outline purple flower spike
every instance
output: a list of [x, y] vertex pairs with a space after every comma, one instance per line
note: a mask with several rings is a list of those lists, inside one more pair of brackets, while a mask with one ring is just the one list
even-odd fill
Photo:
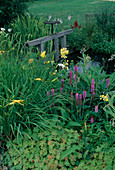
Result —
[[74, 68], [75, 72], [75, 73], [77, 77], [77, 66], [76, 64]]
[[80, 103], [80, 107], [82, 104], [82, 94], [79, 95]]
[[92, 80], [92, 84], [95, 84], [95, 82], [93, 78]]
[[91, 123], [95, 122], [94, 121], [93, 116], [91, 116]]
[[107, 89], [109, 86], [109, 78], [107, 78]]
[[98, 112], [98, 106], [96, 104], [95, 108], [95, 112]]
[[76, 100], [76, 104], [78, 107], [79, 103], [79, 97], [78, 93], [75, 94]]
[[77, 82], [77, 78], [75, 73], [74, 78], [76, 83]]
[[86, 95], [86, 91], [83, 91], [83, 97], [85, 101]]
[[48, 102], [50, 99], [49, 100], [50, 95], [50, 92], [47, 91]]
[[51, 92], [53, 98], [54, 96], [54, 89], [52, 87]]
[[93, 94], [94, 90], [94, 84], [92, 84], [91, 87], [91, 91]]
[[72, 71], [70, 71], [70, 84], [71, 86], [72, 76]]
[[61, 86], [60, 91], [62, 95], [62, 92], [63, 88]]
[[73, 103], [73, 92], [71, 92], [71, 103]]
[[64, 79], [61, 79], [62, 87], [63, 88]]

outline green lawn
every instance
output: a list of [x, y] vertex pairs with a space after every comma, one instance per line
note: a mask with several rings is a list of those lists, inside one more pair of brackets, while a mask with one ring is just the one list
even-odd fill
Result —
[[[45, 16], [47, 19], [50, 14], [52, 17], [52, 19], [56, 18], [60, 18], [64, 21], [63, 22], [64, 25], [73, 24], [76, 19], [78, 20], [79, 24], [81, 23], [82, 25], [85, 21], [85, 14], [88, 13], [95, 13], [98, 9], [98, 11], [103, 7], [101, 6], [107, 7], [111, 11], [112, 7], [114, 10], [115, 6], [115, 0], [114, 2], [99, 0], [40, 0], [36, 1], [31, 4], [30, 3], [29, 12], [30, 12], [36, 15], [41, 16]], [[68, 16], [71, 15], [72, 17], [70, 21], [68, 21]]]

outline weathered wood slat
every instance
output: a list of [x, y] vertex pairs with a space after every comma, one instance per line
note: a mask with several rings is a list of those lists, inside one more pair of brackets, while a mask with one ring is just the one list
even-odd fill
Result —
[[65, 34], [62, 38], [61, 36], [61, 48], [66, 47], [66, 36]]
[[67, 30], [66, 30], [55, 34], [43, 37], [30, 41], [25, 43], [26, 46], [30, 47], [35, 46], [48, 41], [53, 39], [62, 37], [67, 35], [73, 32], [73, 30], [71, 29]]
[[54, 40], [55, 53], [55, 60], [56, 62], [59, 58], [59, 40], [60, 39], [56, 38]]

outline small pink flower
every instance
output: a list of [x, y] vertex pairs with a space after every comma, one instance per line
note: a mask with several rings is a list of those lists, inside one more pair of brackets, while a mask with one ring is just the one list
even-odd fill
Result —
[[70, 71], [70, 84], [71, 86], [72, 76], [72, 71]]
[[107, 89], [109, 86], [109, 78], [107, 78]]
[[76, 64], [74, 68], [75, 72], [75, 73], [77, 77], [77, 66]]
[[82, 94], [79, 95], [80, 103], [80, 107], [82, 104]]
[[61, 79], [62, 87], [63, 88], [64, 79]]
[[62, 95], [62, 93], [63, 88], [62, 87], [60, 89]]
[[71, 92], [71, 103], [73, 103], [73, 92]]
[[53, 98], [54, 96], [54, 89], [52, 87], [51, 92]]
[[93, 116], [91, 116], [91, 123], [95, 122], [94, 121]]
[[98, 112], [98, 106], [96, 104], [95, 108], [95, 112]]
[[75, 73], [74, 78], [76, 83], [77, 82], [77, 78]]
[[49, 100], [50, 95], [50, 92], [47, 91], [48, 102], [50, 99]]
[[78, 93], [75, 94], [76, 100], [76, 104], [78, 107], [79, 103], [79, 97]]
[[83, 97], [85, 101], [86, 95], [86, 91], [83, 91]]

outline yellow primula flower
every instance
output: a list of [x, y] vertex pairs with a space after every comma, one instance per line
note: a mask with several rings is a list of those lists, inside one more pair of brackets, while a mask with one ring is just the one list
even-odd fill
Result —
[[43, 58], [46, 58], [45, 53], [46, 55], [46, 51], [43, 52], [42, 51], [40, 56]]
[[21, 105], [25, 105], [20, 102], [23, 102], [25, 100], [12, 100], [12, 102], [7, 105], [12, 105], [16, 103], [20, 104]]
[[100, 99], [101, 101], [104, 97], [104, 95], [100, 95]]
[[36, 78], [35, 80], [42, 81], [44, 81], [40, 78]]
[[56, 81], [58, 78], [57, 76], [56, 78], [51, 81], [52, 82]]
[[29, 64], [31, 64], [34, 60], [35, 59], [29, 59]]
[[106, 101], [108, 101], [108, 94], [105, 96], [104, 96], [103, 100]]

